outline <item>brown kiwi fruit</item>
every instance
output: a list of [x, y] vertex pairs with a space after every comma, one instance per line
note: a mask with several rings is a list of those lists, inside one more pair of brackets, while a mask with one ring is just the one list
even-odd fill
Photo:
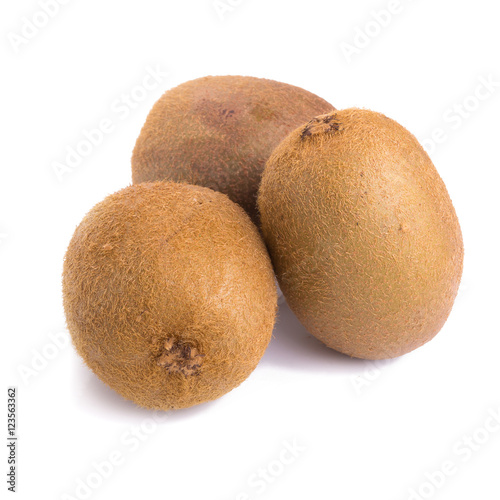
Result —
[[132, 156], [132, 178], [134, 183], [164, 180], [170, 180], [200, 185], [225, 193], [233, 201], [241, 205], [257, 224], [258, 220], [256, 208], [256, 198], [262, 171], [275, 146], [298, 126], [316, 116], [334, 110], [333, 106], [319, 97], [301, 88], [267, 79], [239, 76], [209, 76], [184, 83], [166, 92], [153, 107], [137, 140]]
[[124, 397], [144, 407], [163, 410], [187, 407], [218, 398], [243, 382], [257, 365], [271, 337], [275, 317], [277, 297], [273, 271], [267, 251], [258, 231], [245, 212], [224, 195], [203, 187], [167, 182], [156, 182], [130, 186], [108, 197], [89, 212], [75, 231], [65, 257], [63, 276], [63, 298], [68, 327], [77, 351], [100, 379]]
[[381, 114], [366, 110], [348, 109], [320, 116], [294, 131], [277, 148], [266, 165], [258, 198], [263, 232], [281, 288], [290, 307], [308, 330], [329, 347], [354, 357], [369, 359], [394, 358], [417, 348], [437, 335], [449, 315], [460, 283], [463, 261], [463, 243], [458, 219], [445, 186], [429, 157], [415, 137], [399, 124]]

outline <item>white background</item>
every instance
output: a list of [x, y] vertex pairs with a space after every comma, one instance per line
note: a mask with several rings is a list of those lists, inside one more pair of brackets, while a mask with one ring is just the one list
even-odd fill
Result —
[[[402, 500], [424, 498], [459, 500], [500, 498], [500, 429], [489, 416], [500, 411], [499, 325], [499, 237], [500, 37], [498, 4], [492, 0], [402, 0], [389, 21], [374, 21], [376, 13], [398, 4], [388, 0], [320, 1], [221, 0], [219, 14], [210, 0], [180, 1], [68, 0], [51, 19], [22, 42], [23, 27], [41, 11], [37, 0], [2, 1], [0, 18], [2, 71], [0, 99], [1, 135], [0, 226], [2, 357], [2, 388], [18, 386], [18, 497], [23, 499], [130, 498], [229, 500], [258, 499]], [[272, 341], [257, 370], [238, 388], [211, 404], [167, 414], [153, 414], [121, 399], [88, 371], [67, 341], [61, 298], [61, 272], [64, 253], [76, 225], [95, 203], [131, 182], [130, 159], [135, 140], [150, 108], [166, 89], [188, 80], [206, 75], [241, 74], [274, 79], [307, 88], [340, 109], [353, 106], [375, 109], [397, 120], [424, 141], [451, 194], [463, 229], [466, 253], [463, 283], [452, 314], [440, 334], [431, 343], [399, 359], [382, 363], [352, 360], [322, 346], [301, 327], [284, 305]], [[105, 118], [115, 126], [78, 166], [58, 178], [53, 167]], [[146, 93], [137, 90], [150, 67], [171, 73]], [[122, 457], [112, 470], [96, 471], [95, 466], [111, 457]], [[454, 465], [452, 476], [434, 474], [447, 461]], [[141, 100], [124, 106], [121, 100], [132, 92]], [[284, 452], [285, 442], [298, 448], [296, 456]], [[481, 79], [497, 82], [489, 91], [480, 86]], [[6, 472], [7, 448], [3, 446], [1, 470]], [[351, 44], [356, 50], [349, 59], [344, 44]], [[431, 148], [433, 133], [441, 142]], [[92, 484], [87, 492], [80, 481]], [[440, 487], [430, 485], [429, 474]]]

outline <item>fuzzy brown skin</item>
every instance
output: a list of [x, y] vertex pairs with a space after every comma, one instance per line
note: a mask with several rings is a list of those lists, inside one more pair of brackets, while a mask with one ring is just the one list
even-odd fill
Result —
[[277, 148], [267, 163], [258, 197], [263, 232], [281, 288], [291, 308], [307, 329], [329, 347], [354, 357], [369, 359], [394, 358], [419, 347], [434, 337], [444, 324], [451, 310], [461, 279], [463, 259], [463, 244], [459, 222], [445, 186], [430, 159], [413, 135], [394, 121], [381, 114], [366, 110], [348, 109], [319, 117], [295, 131]]
[[212, 76], [198, 79], [184, 83], [166, 92], [152, 108], [135, 146], [132, 161], [132, 178], [134, 183], [163, 180], [172, 180], [205, 186], [228, 195], [231, 200], [241, 205], [257, 224], [258, 218], [256, 207], [256, 198], [263, 168], [274, 148], [296, 127], [316, 116], [334, 110], [333, 106], [315, 95], [300, 88], [271, 80], [238, 76]]
[[257, 365], [270, 340], [275, 318], [277, 297], [272, 266], [264, 244], [256, 228], [244, 211], [224, 195], [202, 187], [163, 182], [130, 186], [108, 197], [89, 212], [75, 231], [65, 257], [63, 277], [63, 296], [67, 323], [76, 349], [97, 376], [121, 395], [143, 407], [162, 410], [187, 407], [218, 398], [244, 381]]

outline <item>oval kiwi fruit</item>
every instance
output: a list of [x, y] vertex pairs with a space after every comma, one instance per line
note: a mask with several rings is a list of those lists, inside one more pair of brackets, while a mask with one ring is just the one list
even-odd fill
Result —
[[89, 212], [75, 231], [65, 257], [63, 276], [63, 298], [68, 327], [77, 351], [100, 379], [124, 397], [144, 407], [163, 410], [188, 407], [220, 397], [244, 381], [257, 365], [271, 337], [275, 317], [277, 297], [273, 271], [267, 251], [258, 231], [245, 212], [224, 195], [203, 187], [164, 182], [156, 182], [130, 186], [108, 197]]
[[444, 324], [451, 310], [460, 283], [463, 261], [463, 244], [459, 222], [445, 186], [430, 159], [415, 137], [399, 124], [381, 114], [366, 110], [349, 109], [320, 116], [294, 131], [277, 148], [266, 165], [258, 198], [263, 232], [281, 288], [290, 307], [308, 330], [329, 347], [354, 357], [369, 359], [392, 358], [406, 353], [422, 345], [434, 337]]
[[267, 160], [276, 146], [297, 127], [316, 116], [336, 109], [319, 97], [301, 88], [267, 79], [239, 76], [209, 76], [184, 83], [166, 92], [153, 107], [137, 140], [132, 156], [132, 175], [133, 183], [163, 180], [170, 180], [205, 186], [228, 195], [231, 200], [241, 205], [257, 223], [256, 198], [262, 171]]

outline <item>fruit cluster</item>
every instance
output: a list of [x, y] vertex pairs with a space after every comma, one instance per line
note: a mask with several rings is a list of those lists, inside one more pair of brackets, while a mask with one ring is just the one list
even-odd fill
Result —
[[218, 398], [240, 384], [254, 370], [271, 339], [277, 308], [276, 276], [288, 304], [308, 331], [328, 346], [347, 355], [365, 359], [395, 358], [417, 348], [436, 336], [449, 315], [458, 290], [463, 264], [463, 243], [458, 219], [444, 184], [421, 144], [405, 128], [380, 113], [358, 109], [336, 110], [324, 100], [298, 87], [259, 78], [227, 76], [200, 78], [167, 91], [153, 107], [137, 141], [132, 158], [132, 185], [110, 196], [93, 208], [76, 229], [66, 254], [63, 275], [63, 298], [68, 327], [77, 351], [97, 376], [121, 395], [144, 407], [159, 409], [184, 408]]

